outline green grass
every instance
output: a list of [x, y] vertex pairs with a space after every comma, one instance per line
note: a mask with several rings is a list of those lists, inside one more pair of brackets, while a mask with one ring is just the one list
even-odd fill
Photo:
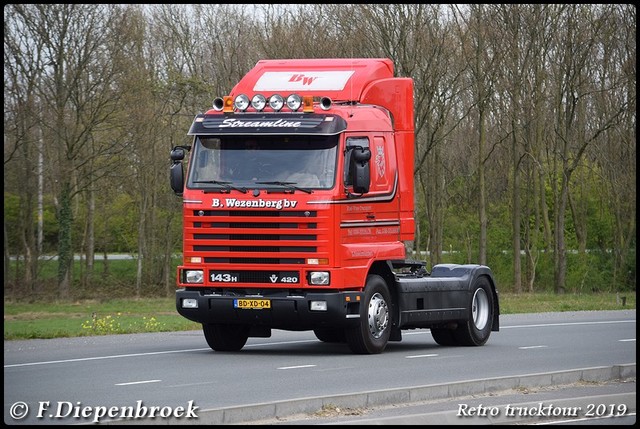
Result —
[[545, 293], [525, 293], [521, 294], [507, 293], [501, 293], [499, 296], [501, 314], [516, 314], [523, 313], [583, 311], [622, 310], [636, 309], [636, 295], [633, 290], [632, 292], [618, 293], [610, 293], [574, 294], [567, 293], [563, 294]]
[[[112, 334], [193, 330], [200, 329], [200, 325], [184, 318], [176, 312], [174, 298], [143, 298], [139, 299], [116, 299], [104, 301], [86, 300], [75, 302], [57, 302], [46, 301], [31, 303], [12, 302], [5, 299], [4, 306], [4, 340], [71, 337]], [[500, 293], [501, 314], [578, 311], [637, 309], [635, 291], [618, 294], [612, 293], [582, 294], [560, 294], [546, 293], [524, 294]], [[626, 298], [625, 305], [622, 305], [622, 297]]]
[[58, 302], [12, 303], [4, 301], [4, 340], [69, 337], [114, 334], [174, 331], [200, 329], [200, 325], [179, 316], [175, 308], [175, 298], [154, 298], [152, 299], [116, 299], [103, 302], [88, 300], [70, 303]]

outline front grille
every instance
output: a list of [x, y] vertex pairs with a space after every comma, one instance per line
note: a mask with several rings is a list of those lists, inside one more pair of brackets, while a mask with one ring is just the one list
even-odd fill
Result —
[[[310, 258], [329, 258], [329, 230], [327, 217], [317, 211], [287, 210], [191, 210], [185, 218], [185, 257], [198, 256], [206, 263], [236, 265], [300, 265]], [[256, 270], [254, 274], [248, 274], [248, 279], [257, 278], [261, 275]], [[263, 281], [250, 281], [258, 284]]]
[[300, 264], [305, 264], [305, 258], [249, 258], [243, 257], [233, 258], [205, 257], [204, 260], [205, 263], [232, 264], [263, 264], [274, 265], [293, 264], [291, 265]]

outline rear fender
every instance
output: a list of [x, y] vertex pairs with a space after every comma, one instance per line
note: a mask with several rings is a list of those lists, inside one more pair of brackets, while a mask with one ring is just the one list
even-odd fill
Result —
[[472, 287], [478, 278], [482, 276], [486, 276], [490, 282], [493, 295], [494, 310], [492, 331], [499, 331], [499, 304], [498, 293], [494, 277], [490, 268], [484, 265], [472, 264], [438, 264], [432, 268], [430, 278], [458, 278], [466, 284], [467, 290], [471, 291]]

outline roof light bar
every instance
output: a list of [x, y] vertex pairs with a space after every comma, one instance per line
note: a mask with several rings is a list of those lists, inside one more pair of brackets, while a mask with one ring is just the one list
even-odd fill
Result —
[[[250, 108], [258, 112], [263, 112], [267, 107], [276, 112], [280, 112], [285, 106], [293, 112], [298, 112], [301, 108], [304, 113], [314, 113], [314, 97], [310, 95], [303, 96], [293, 93], [287, 96], [286, 100], [279, 94], [274, 94], [268, 97], [262, 94], [254, 94], [251, 99], [245, 94], [238, 94], [234, 99], [230, 96], [218, 97], [213, 100], [213, 110], [228, 113], [233, 113], [234, 111], [245, 112]], [[319, 104], [323, 110], [328, 110], [331, 106], [332, 102], [328, 97], [322, 97]]]

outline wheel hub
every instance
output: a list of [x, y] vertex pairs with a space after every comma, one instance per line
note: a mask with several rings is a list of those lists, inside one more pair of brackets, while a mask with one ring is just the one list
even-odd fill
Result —
[[474, 324], [477, 329], [480, 330], [484, 329], [489, 321], [490, 308], [489, 300], [486, 293], [484, 289], [477, 289], [473, 297], [471, 310]]
[[375, 338], [379, 338], [387, 327], [389, 322], [389, 313], [387, 303], [379, 293], [374, 294], [369, 303], [368, 314], [368, 323], [371, 334]]

